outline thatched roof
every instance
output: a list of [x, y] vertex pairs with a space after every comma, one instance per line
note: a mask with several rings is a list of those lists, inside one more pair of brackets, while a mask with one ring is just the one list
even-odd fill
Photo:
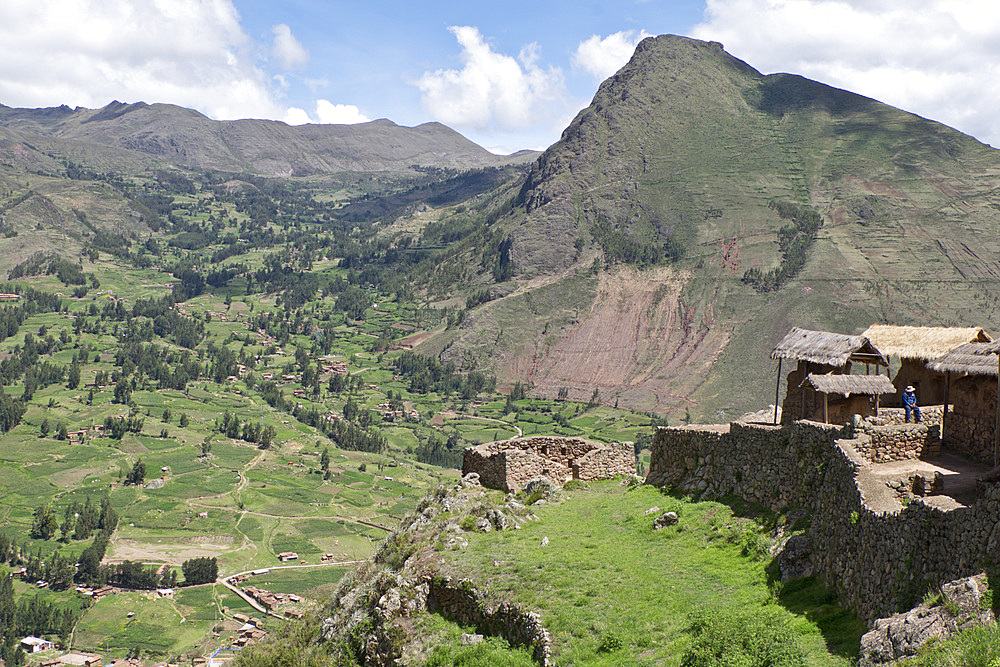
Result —
[[883, 375], [817, 374], [809, 374], [802, 384], [808, 383], [818, 392], [826, 394], [842, 394], [846, 396], [854, 394], [878, 395], [895, 393], [896, 389], [889, 378]]
[[771, 359], [788, 358], [815, 363], [842, 367], [849, 361], [887, 366], [887, 360], [865, 336], [851, 336], [829, 332], [815, 331], [794, 327], [778, 344], [771, 353]]
[[1000, 343], [993, 342], [991, 343], [966, 343], [931, 361], [926, 364], [927, 368], [939, 372], [966, 373], [972, 375], [983, 375], [998, 376], [998, 353], [1000, 353]]
[[914, 359], [926, 361], [933, 360], [965, 343], [976, 342], [987, 343], [993, 340], [981, 327], [933, 327], [915, 326], [873, 325], [861, 335], [866, 337], [884, 354], [905, 359]]

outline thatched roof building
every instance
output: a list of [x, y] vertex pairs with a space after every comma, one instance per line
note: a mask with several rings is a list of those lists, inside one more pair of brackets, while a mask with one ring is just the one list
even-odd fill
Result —
[[879, 395], [892, 393], [896, 390], [889, 378], [882, 375], [856, 375], [832, 373], [822, 374], [810, 373], [802, 383], [803, 388], [808, 388], [822, 396], [822, 404], [814, 407], [812, 411], [804, 417], [831, 423], [840, 423], [850, 420], [855, 413], [864, 416], [878, 416]]
[[998, 375], [998, 354], [1000, 354], [1000, 342], [991, 342], [987, 343], [966, 343], [927, 363], [927, 368], [940, 373], [950, 372], [957, 374], [980, 375], [987, 375], [995, 377]]
[[895, 388], [889, 378], [883, 375], [857, 375], [835, 374], [809, 374], [805, 381], [810, 384], [815, 391], [825, 394], [841, 394], [845, 397], [852, 395], [863, 395], [874, 396], [884, 394], [891, 394], [895, 392]]
[[948, 401], [948, 386], [944, 374], [931, 368], [926, 362], [937, 359], [963, 344], [976, 342], [981, 343], [991, 342], [991, 337], [980, 327], [934, 327], [916, 326], [874, 325], [862, 334], [870, 339], [876, 347], [888, 356], [895, 356], [901, 358], [901, 366], [892, 379], [898, 391], [888, 403], [901, 405], [902, 389], [908, 385], [916, 386], [918, 403], [923, 406], [943, 404]]
[[945, 374], [949, 381], [950, 398], [954, 406], [954, 412], [950, 415], [945, 410], [942, 434], [949, 448], [982, 461], [993, 461], [994, 466], [1000, 465], [1000, 405], [997, 398], [1000, 393], [1000, 374], [998, 370], [1000, 342], [970, 343], [959, 346], [925, 365], [930, 371]]
[[792, 359], [829, 366], [844, 367], [849, 362], [854, 362], [889, 366], [885, 356], [864, 336], [850, 336], [836, 333], [810, 330], [795, 327], [776, 345], [771, 354], [771, 359]]
[[873, 325], [861, 335], [866, 338], [885, 355], [899, 357], [903, 359], [918, 359], [924, 361], [935, 359], [963, 344], [973, 342], [987, 343], [993, 340], [981, 327], [933, 327], [919, 326]]

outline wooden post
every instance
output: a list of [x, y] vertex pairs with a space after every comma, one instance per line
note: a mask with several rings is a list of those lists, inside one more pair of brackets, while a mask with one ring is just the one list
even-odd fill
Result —
[[823, 393], [824, 399], [824, 423], [829, 423], [828, 414], [828, 393]]
[[876, 419], [878, 417], [878, 413], [880, 396], [877, 392], [875, 395], [874, 417], [875, 415]]
[[998, 353], [998, 367], [997, 386], [996, 413], [994, 439], [994, 467], [1000, 465], [998, 461], [998, 449], [1000, 449], [1000, 353]]
[[941, 441], [942, 447], [945, 443], [946, 423], [947, 423], [950, 394], [950, 371], [946, 371], [946, 381], [944, 391], [944, 401], [941, 426]]
[[782, 362], [782, 358], [780, 356], [778, 360], [779, 361], [777, 373], [777, 377], [775, 395], [775, 400], [774, 417], [773, 421], [774, 425], [778, 425], [778, 412], [779, 398], [781, 375]]

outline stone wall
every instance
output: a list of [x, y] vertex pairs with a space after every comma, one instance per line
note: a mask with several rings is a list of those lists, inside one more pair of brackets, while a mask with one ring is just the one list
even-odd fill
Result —
[[954, 381], [952, 387], [952, 400], [954, 404], [954, 412], [949, 413], [946, 425], [945, 438], [950, 448], [984, 462], [993, 462], [993, 454], [996, 412], [996, 378], [989, 376], [970, 376]]
[[871, 463], [880, 463], [928, 457], [940, 454], [940, 425], [921, 423], [920, 424], [878, 425], [866, 420], [858, 420], [853, 423], [856, 438], [855, 449]]
[[554, 436], [535, 436], [488, 443], [465, 449], [463, 463], [463, 475], [475, 472], [484, 486], [509, 491], [519, 491], [529, 480], [544, 477], [560, 484], [572, 478], [585, 480], [606, 479], [622, 475], [635, 474], [635, 457], [633, 443], [621, 442], [606, 444], [578, 438], [566, 438]]
[[[886, 425], [893, 424], [900, 425], [905, 423], [905, 412], [904, 408], [886, 408], [880, 407], [878, 413], [877, 419], [871, 419], [876, 423], [880, 423]], [[926, 406], [920, 405], [921, 417], [921, 423], [934, 424], [940, 424], [942, 419], [943, 409], [943, 405], [928, 405]], [[949, 419], [951, 416], [953, 408], [949, 408]]]
[[702, 492], [712, 496], [735, 495], [773, 509], [779, 509], [793, 505], [811, 505], [836, 440], [844, 434], [844, 427], [802, 421], [785, 426], [753, 425], [736, 422], [726, 426], [697, 427], [693, 426], [662, 428], [655, 434], [647, 483], [662, 487], [671, 486], [685, 492]]
[[550, 664], [552, 640], [550, 633], [545, 628], [538, 613], [507, 603], [494, 603], [479, 591], [471, 580], [452, 581], [451, 577], [429, 579], [428, 609], [462, 625], [476, 627], [480, 633], [503, 637], [511, 646], [522, 646], [530, 650], [534, 659], [539, 665], [546, 666]]
[[838, 427], [799, 421], [784, 428], [733, 423], [728, 428], [716, 426], [659, 429], [656, 433], [647, 483], [716, 496], [732, 494], [777, 510], [796, 504], [812, 510], [813, 564], [823, 579], [840, 592], [842, 601], [868, 622], [912, 606], [931, 587], [980, 572], [985, 561], [1000, 562], [1000, 486], [990, 487], [973, 506], [966, 507], [945, 496], [914, 499], [904, 508], [897, 494], [871, 472], [868, 461], [855, 448], [860, 439], [846, 440]]

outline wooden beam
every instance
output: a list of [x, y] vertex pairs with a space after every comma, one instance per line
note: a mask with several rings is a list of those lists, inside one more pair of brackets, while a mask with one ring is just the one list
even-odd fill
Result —
[[825, 393], [823, 394], [824, 402], [823, 406], [824, 410], [824, 423], [829, 423], [828, 412], [828, 394]]
[[949, 409], [951, 372], [947, 371], [945, 374], [946, 378], [944, 393], [944, 401], [941, 428], [941, 441], [942, 445], [945, 444], [945, 435]]
[[782, 358], [779, 357], [778, 362], [777, 377], [775, 395], [775, 400], [774, 417], [773, 421], [774, 425], [778, 425], [778, 410], [782, 363]]

